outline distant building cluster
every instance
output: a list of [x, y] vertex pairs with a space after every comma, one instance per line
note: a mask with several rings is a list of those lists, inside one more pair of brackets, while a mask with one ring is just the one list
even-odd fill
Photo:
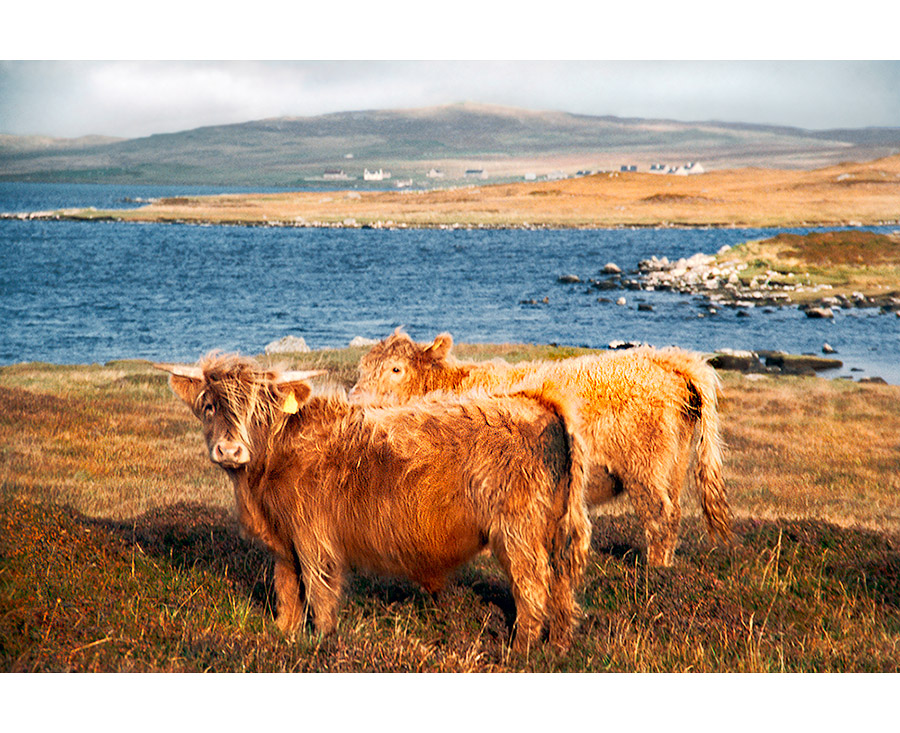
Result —
[[690, 162], [680, 166], [670, 166], [666, 164], [659, 163], [651, 165], [649, 169], [651, 173], [681, 175], [687, 175], [700, 174], [706, 172], [702, 165], [696, 162]]
[[[699, 162], [689, 162], [682, 165], [672, 165], [664, 163], [655, 163], [644, 169], [654, 174], [679, 175], [692, 175], [704, 173], [705, 169]], [[546, 180], [551, 181], [598, 174], [607, 174], [616, 175], [615, 171], [603, 169], [594, 170], [582, 169], [573, 174], [560, 171], [554, 171], [540, 176], [534, 172], [527, 172], [521, 177], [526, 181]], [[365, 168], [363, 172], [363, 180], [369, 182], [382, 182], [392, 178], [391, 172], [382, 168], [371, 170]], [[354, 176], [349, 175], [342, 169], [326, 169], [320, 178], [331, 181], [344, 181], [357, 180]], [[484, 168], [469, 168], [464, 171], [463, 178], [468, 179], [486, 180], [490, 176]], [[424, 175], [429, 179], [445, 179], [445, 172], [436, 168], [431, 168]], [[620, 166], [618, 173], [640, 172], [640, 167], [635, 164], [628, 163]], [[411, 186], [413, 182], [412, 178], [394, 181], [395, 186], [403, 188]], [[346, 153], [345, 160], [354, 158], [352, 153]]]

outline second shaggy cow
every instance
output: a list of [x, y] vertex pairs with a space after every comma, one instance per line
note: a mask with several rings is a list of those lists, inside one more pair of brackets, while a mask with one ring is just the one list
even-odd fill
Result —
[[721, 442], [719, 437], [717, 403], [718, 376], [700, 356], [677, 348], [662, 349], [642, 348], [593, 356], [512, 365], [499, 360], [477, 363], [457, 360], [451, 353], [452, 336], [441, 333], [431, 344], [418, 344], [399, 330], [372, 348], [360, 361], [360, 376], [350, 398], [361, 400], [375, 396], [403, 401], [436, 391], [462, 393], [474, 389], [502, 392], [532, 380], [551, 382], [562, 392], [577, 396], [580, 401], [580, 421], [588, 452], [588, 479], [586, 498], [589, 509], [609, 500], [624, 490], [628, 494], [645, 533], [648, 564], [664, 566], [672, 565], [681, 517], [680, 494], [692, 466], [709, 532], [726, 540], [729, 536], [732, 516], [723, 487]]

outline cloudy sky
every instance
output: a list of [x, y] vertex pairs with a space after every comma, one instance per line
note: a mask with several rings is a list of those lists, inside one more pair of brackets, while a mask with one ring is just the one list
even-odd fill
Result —
[[[814, 129], [900, 125], [900, 62], [883, 58], [896, 44], [885, 24], [864, 21], [870, 30], [862, 47], [853, 21], [832, 18], [823, 28], [804, 23], [804, 35], [792, 34], [787, 4], [758, 0], [752, 14], [714, 26], [699, 24], [680, 2], [677, 18], [660, 11], [644, 24], [606, 12], [576, 15], [570, 0], [557, 0], [553, 16], [537, 17], [520, 10], [517, 16], [485, 11], [496, 6], [462, 0], [442, 16], [405, 1], [355, 6], [344, 4], [330, 15], [294, 11], [277, 15], [270, 0], [260, 0], [237, 18], [213, 4], [159, 1], [110, 29], [98, 23], [85, 27], [85, 5], [70, 3], [42, 16], [44, 0], [32, 0], [26, 10], [13, 8], [13, 26], [24, 30], [5, 39], [7, 61], [0, 61], [0, 133], [73, 137], [92, 134], [132, 137], [277, 116], [301, 116], [360, 109], [409, 108], [467, 101], [586, 114], [778, 124]], [[122, 15], [121, 4], [90, 0], [111, 16]], [[399, 25], [391, 9], [419, 19], [412, 28]], [[577, 52], [622, 60], [579, 60]], [[382, 60], [386, 57], [451, 59], [460, 60]], [[867, 0], [860, 0], [853, 17], [863, 16]], [[466, 12], [481, 7], [478, 24]], [[124, 59], [134, 58], [186, 58], [182, 61]], [[205, 15], [195, 9], [218, 7], [219, 11]], [[321, 59], [253, 61], [281, 57]], [[114, 61], [79, 60], [86, 56]]]

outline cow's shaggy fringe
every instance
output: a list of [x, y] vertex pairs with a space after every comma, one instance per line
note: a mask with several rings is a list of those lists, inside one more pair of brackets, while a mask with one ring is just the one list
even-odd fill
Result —
[[[245, 357], [211, 355], [201, 362], [202, 377], [172, 373], [171, 386], [201, 420], [211, 458], [226, 468], [233, 482], [240, 522], [274, 552], [279, 627], [293, 634], [305, 618], [304, 593], [317, 629], [325, 634], [335, 629], [343, 576], [350, 566], [409, 577], [431, 592], [438, 592], [453, 569], [489, 546], [509, 578], [517, 610], [515, 647], [522, 651], [537, 642], [546, 624], [553, 644], [563, 649], [569, 645], [578, 611], [574, 595], [584, 572], [591, 535], [584, 500], [585, 456], [575, 407], [552, 383], [535, 384], [506, 396], [449, 396], [378, 408], [351, 404], [344, 393], [336, 391], [314, 395], [307, 381], [285, 382], [276, 370], [263, 370]], [[242, 451], [230, 451], [239, 442]]]
[[717, 406], [718, 376], [700, 355], [675, 348], [655, 349], [645, 347], [600, 355], [512, 365], [501, 360], [477, 363], [460, 361], [451, 354], [451, 334], [440, 334], [432, 344], [417, 344], [399, 329], [374, 347], [360, 360], [359, 379], [351, 394], [353, 399], [371, 400], [378, 395], [401, 401], [434, 391], [465, 392], [474, 388], [499, 393], [536, 381], [555, 383], [562, 392], [577, 394], [581, 401], [580, 422], [588, 449], [587, 505], [593, 508], [626, 490], [645, 531], [648, 562], [653, 565], [672, 565], [681, 514], [679, 496], [693, 465], [693, 473], [710, 534], [726, 540], [730, 537], [732, 516], [724, 490]]

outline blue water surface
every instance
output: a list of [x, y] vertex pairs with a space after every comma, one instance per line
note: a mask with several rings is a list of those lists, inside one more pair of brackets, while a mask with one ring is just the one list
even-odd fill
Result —
[[[559, 275], [574, 274], [587, 281], [611, 261], [628, 271], [650, 255], [678, 258], [788, 231], [802, 233], [810, 229], [646, 229], [525, 231], [308, 229], [96, 222], [0, 220], [0, 362], [103, 363], [120, 357], [192, 362], [211, 349], [260, 354], [268, 343], [288, 334], [302, 336], [312, 348], [343, 347], [355, 336], [382, 338], [400, 324], [418, 341], [449, 330], [458, 341], [553, 343], [604, 348], [614, 339], [711, 351], [722, 347], [819, 353], [828, 341], [846, 365], [832, 375], [879, 376], [900, 384], [900, 318], [871, 309], [838, 310], [833, 320], [808, 319], [795, 308], [737, 310], [723, 307], [710, 316], [702, 299], [666, 292], [598, 291], [585, 284], [560, 284]], [[153, 197], [234, 191], [239, 189], [0, 183], [0, 213], [75, 207], [123, 208]], [[597, 298], [627, 298], [624, 307]], [[653, 311], [638, 311], [641, 302], [653, 305]]]

